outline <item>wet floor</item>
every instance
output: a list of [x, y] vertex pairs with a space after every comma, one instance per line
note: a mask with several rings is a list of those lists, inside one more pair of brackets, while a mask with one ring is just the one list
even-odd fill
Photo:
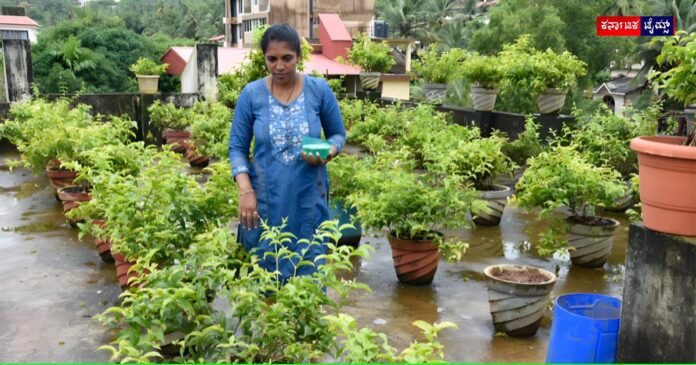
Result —
[[61, 205], [56, 201], [45, 177], [34, 177], [26, 170], [20, 168], [10, 173], [6, 160], [17, 158], [17, 153], [0, 144], [0, 278], [0, 362], [107, 362], [110, 356], [103, 352], [95, 352], [96, 348], [112, 339], [110, 333], [92, 318], [114, 303], [120, 291], [116, 283], [114, 264], [103, 264], [90, 241], [80, 242], [77, 238], [77, 231], [69, 227], [62, 213]]
[[[120, 293], [113, 264], [102, 263], [90, 240], [78, 241], [76, 230], [69, 227], [45, 177], [35, 177], [22, 168], [9, 173], [6, 160], [19, 157], [16, 152], [0, 145], [0, 273], [4, 280], [0, 281], [0, 362], [108, 362], [108, 354], [94, 350], [112, 339], [111, 333], [91, 318], [114, 303]], [[499, 227], [478, 227], [474, 230], [461, 232], [471, 246], [468, 254], [457, 264], [441, 262], [433, 284], [428, 286], [406, 286], [398, 283], [394, 272], [389, 245], [385, 239], [365, 237], [362, 242], [369, 242], [376, 250], [371, 258], [356, 263], [354, 277], [372, 287], [372, 293], [356, 292], [344, 310], [358, 319], [359, 324], [387, 334], [392, 345], [400, 349], [419, 338], [418, 330], [410, 324], [416, 320], [455, 322], [460, 328], [443, 331], [438, 339], [445, 345], [446, 360], [453, 362], [543, 362], [549, 335], [550, 319], [546, 318], [535, 337], [523, 339], [495, 336], [488, 308], [487, 295], [481, 272], [487, 265], [503, 263], [532, 264], [559, 274], [552, 296], [573, 292], [590, 292], [621, 296], [628, 224], [623, 215], [607, 214], [623, 223], [614, 237], [614, 247], [608, 263], [601, 269], [587, 269], [571, 266], [567, 258], [540, 259], [528, 246], [547, 222], [537, 219], [535, 214], [508, 207]]]

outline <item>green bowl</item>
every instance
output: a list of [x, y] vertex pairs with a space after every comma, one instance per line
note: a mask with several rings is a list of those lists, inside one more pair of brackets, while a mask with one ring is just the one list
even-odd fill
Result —
[[311, 143], [307, 144], [304, 144], [302, 147], [303, 152], [309, 155], [314, 156], [318, 154], [322, 159], [326, 159], [330, 152], [331, 145], [326, 143]]

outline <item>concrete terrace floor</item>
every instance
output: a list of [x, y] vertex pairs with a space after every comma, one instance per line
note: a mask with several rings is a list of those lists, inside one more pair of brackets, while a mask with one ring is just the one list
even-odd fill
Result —
[[[24, 168], [9, 172], [7, 160], [19, 157], [15, 149], [0, 145], [0, 273], [0, 362], [109, 362], [109, 353], [95, 349], [113, 340], [113, 333], [92, 318], [115, 303], [121, 291], [117, 284], [114, 265], [102, 262], [89, 238], [79, 242], [77, 229], [69, 228], [45, 176], [36, 177]], [[566, 258], [540, 258], [523, 247], [546, 225], [534, 215], [508, 206], [500, 227], [479, 227], [472, 231], [459, 232], [472, 244], [462, 263], [450, 264], [442, 261], [432, 286], [408, 286], [400, 284], [395, 277], [389, 246], [384, 238], [364, 237], [362, 241], [372, 244], [376, 251], [371, 258], [356, 263], [356, 270], [348, 275], [371, 286], [372, 292], [354, 292], [344, 310], [356, 318], [359, 324], [387, 334], [391, 345], [400, 349], [421, 338], [419, 332], [411, 323], [419, 319], [431, 322], [448, 320], [456, 323], [460, 329], [443, 331], [438, 338], [445, 347], [446, 360], [452, 362], [544, 362], [550, 328], [550, 310], [536, 336], [521, 339], [496, 336], [489, 312], [486, 288], [481, 272], [487, 265], [503, 263], [531, 264], [556, 272], [560, 276], [551, 296], [574, 292], [593, 292], [621, 297], [628, 225], [622, 215], [610, 215], [623, 223], [614, 237], [614, 248], [607, 264], [601, 269], [588, 269], [571, 266]]]
[[111, 341], [111, 336], [107, 329], [92, 318], [114, 303], [121, 291], [117, 284], [114, 265], [102, 263], [91, 241], [80, 242], [77, 238], [77, 230], [70, 229], [62, 213], [62, 207], [55, 199], [46, 177], [34, 177], [28, 170], [20, 169], [10, 172], [7, 165], [7, 159], [17, 158], [16, 152], [0, 143], [0, 263], [0, 275], [2, 279], [0, 286], [0, 362], [107, 362], [110, 355], [106, 352], [95, 352], [96, 348]]

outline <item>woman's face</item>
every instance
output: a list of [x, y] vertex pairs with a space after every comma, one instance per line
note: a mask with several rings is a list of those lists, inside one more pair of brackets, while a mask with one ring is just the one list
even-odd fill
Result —
[[266, 65], [272, 76], [274, 81], [281, 84], [287, 83], [294, 79], [298, 60], [298, 56], [288, 43], [283, 41], [270, 41], [264, 55]]

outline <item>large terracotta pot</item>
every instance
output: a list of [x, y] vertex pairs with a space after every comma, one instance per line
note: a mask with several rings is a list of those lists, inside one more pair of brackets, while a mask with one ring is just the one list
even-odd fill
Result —
[[646, 228], [665, 233], [688, 236], [696, 236], [696, 147], [683, 146], [686, 137], [662, 136], [643, 136], [632, 139], [630, 148], [638, 153], [640, 185], [640, 198], [643, 209], [643, 222]]
[[[550, 293], [557, 279], [556, 275], [546, 270], [530, 266], [505, 264], [489, 266], [484, 269], [484, 274], [488, 289], [490, 310], [496, 332], [502, 332], [512, 336], [531, 336], [536, 333], [546, 309]], [[523, 280], [525, 279], [538, 279], [536, 280]]]
[[570, 229], [568, 236], [569, 245], [575, 249], [569, 252], [572, 263], [577, 265], [594, 268], [603, 266], [610, 254], [613, 241], [613, 235], [621, 223], [613, 219], [601, 217], [608, 225], [593, 226], [574, 222], [569, 218]]
[[439, 261], [438, 245], [431, 240], [406, 240], [397, 238], [390, 234], [388, 240], [391, 247], [393, 260], [398, 280], [403, 283], [410, 284], [429, 284], [433, 281]]
[[480, 214], [473, 219], [474, 223], [478, 225], [490, 226], [494, 226], [499, 224], [508, 200], [512, 193], [509, 187], [501, 185], [496, 185], [493, 187], [497, 190], [483, 191], [477, 191], [479, 194], [479, 199], [486, 201], [488, 212]]

